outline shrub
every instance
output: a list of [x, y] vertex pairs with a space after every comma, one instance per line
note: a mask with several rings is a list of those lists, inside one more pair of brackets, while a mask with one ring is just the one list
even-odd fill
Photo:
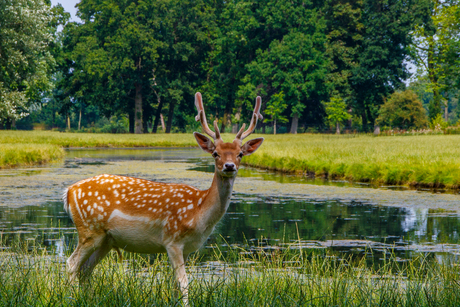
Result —
[[435, 131], [441, 131], [445, 130], [448, 126], [449, 124], [443, 118], [441, 114], [436, 114], [438, 115], [434, 118], [432, 120], [430, 124], [430, 128]]
[[427, 123], [427, 118], [425, 109], [423, 107], [422, 103], [414, 92], [410, 90], [395, 92], [389, 97], [381, 107], [379, 111], [379, 115], [376, 121], [378, 125], [385, 125], [393, 127], [408, 128], [416, 128], [418, 129], [426, 127]]

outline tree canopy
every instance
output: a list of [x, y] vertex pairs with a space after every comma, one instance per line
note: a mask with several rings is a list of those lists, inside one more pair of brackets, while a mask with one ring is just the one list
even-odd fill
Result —
[[11, 126], [11, 122], [28, 115], [28, 108], [31, 103], [39, 101], [42, 92], [51, 88], [51, 70], [54, 64], [54, 59], [49, 50], [49, 45], [52, 41], [52, 36], [50, 32], [51, 13], [49, 5], [45, 4], [43, 0], [5, 0], [0, 2], [0, 125]]
[[274, 102], [282, 100], [283, 108], [276, 107], [276, 119], [286, 118], [282, 131], [296, 133], [310, 127], [325, 128], [331, 118], [324, 101], [334, 102], [335, 97], [340, 97], [340, 108], [361, 121], [363, 131], [370, 131], [384, 112], [386, 102], [392, 101], [393, 93], [406, 90], [405, 80], [409, 77], [408, 62], [418, 63], [418, 79], [417, 92], [430, 107], [430, 116], [440, 112], [440, 103], [446, 104], [445, 112], [454, 112], [458, 91], [451, 90], [460, 84], [459, 64], [460, 46], [458, 36], [460, 11], [457, 1], [417, 0], [388, 0], [264, 1], [237, 0], [232, 2], [161, 0], [132, 0], [120, 1], [81, 0], [77, 6], [81, 22], [71, 22], [61, 6], [52, 7], [43, 0], [5, 0], [0, 5], [0, 121], [0, 127], [26, 115], [34, 103], [53, 116], [53, 126], [63, 121], [54, 120], [58, 116], [65, 118], [67, 128], [86, 126], [97, 117], [116, 117], [113, 122], [129, 121], [129, 131], [133, 133], [157, 132], [158, 125], [164, 121], [166, 132], [190, 130], [197, 127], [194, 118], [193, 94], [201, 90], [210, 120], [218, 119], [222, 131], [235, 131], [251, 116], [253, 101], [257, 95], [262, 96], [262, 113], [267, 120], [261, 123], [262, 132], [272, 119]]

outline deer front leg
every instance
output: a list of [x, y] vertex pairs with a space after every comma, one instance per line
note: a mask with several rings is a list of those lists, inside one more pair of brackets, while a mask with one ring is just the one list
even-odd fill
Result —
[[110, 243], [106, 241], [97, 249], [91, 255], [81, 267], [80, 270], [80, 277], [84, 283], [91, 275], [96, 265], [111, 251], [112, 247]]
[[177, 283], [182, 294], [182, 299], [185, 306], [189, 306], [188, 301], [188, 280], [185, 269], [185, 261], [186, 257], [184, 257], [183, 250], [183, 246], [168, 246], [167, 251], [176, 279]]
[[70, 274], [70, 280], [73, 281], [78, 276], [82, 266], [94, 252], [96, 250], [101, 247], [105, 239], [105, 235], [100, 235], [95, 237], [84, 238], [80, 237], [79, 242], [77, 247], [70, 257], [68, 258], [67, 263], [67, 269]]

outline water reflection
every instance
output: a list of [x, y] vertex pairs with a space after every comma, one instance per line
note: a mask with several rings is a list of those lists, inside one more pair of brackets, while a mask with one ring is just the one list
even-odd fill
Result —
[[[374, 261], [391, 252], [403, 261], [414, 257], [421, 253], [432, 253], [441, 257], [456, 256], [460, 253], [459, 246], [459, 239], [460, 218], [448, 212], [436, 210], [417, 210], [401, 208], [383, 207], [357, 203], [344, 203], [337, 201], [316, 202], [306, 201], [294, 198], [280, 198], [251, 196], [236, 194], [226, 216], [201, 252], [204, 256], [212, 254], [210, 246], [219, 245], [222, 252], [228, 251], [228, 246], [239, 246], [249, 250], [270, 250], [276, 248], [326, 249], [342, 254], [366, 255]], [[74, 249], [77, 237], [72, 221], [63, 210], [61, 202], [49, 202], [39, 206], [30, 206], [19, 208], [0, 207], [0, 231], [2, 235], [3, 246], [8, 247], [17, 242], [27, 242], [31, 245], [43, 246], [62, 255], [66, 249]]]

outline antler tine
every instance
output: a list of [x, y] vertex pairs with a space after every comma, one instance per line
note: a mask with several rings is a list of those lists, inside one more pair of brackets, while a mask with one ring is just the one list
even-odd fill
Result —
[[242, 140], [248, 136], [255, 130], [258, 120], [258, 119], [262, 120], [263, 118], [264, 117], [260, 114], [261, 102], [261, 97], [257, 95], [256, 102], [253, 114], [249, 128], [243, 133], [243, 131], [245, 126], [243, 123], [243, 125], [239, 132], [237, 133], [236, 138]]
[[213, 125], [214, 125], [216, 140], [221, 138], [220, 133], [220, 131], [218, 127], [218, 121], [219, 120], [215, 119]]
[[198, 113], [199, 114], [195, 117], [196, 121], [200, 121], [203, 129], [205, 132], [207, 134], [213, 138], [215, 140], [220, 138], [220, 133], [218, 133], [219, 137], [216, 137], [216, 133], [211, 130], [208, 125], [207, 122], [204, 110], [201, 93], [197, 92], [195, 95], [195, 105], [197, 109]]

